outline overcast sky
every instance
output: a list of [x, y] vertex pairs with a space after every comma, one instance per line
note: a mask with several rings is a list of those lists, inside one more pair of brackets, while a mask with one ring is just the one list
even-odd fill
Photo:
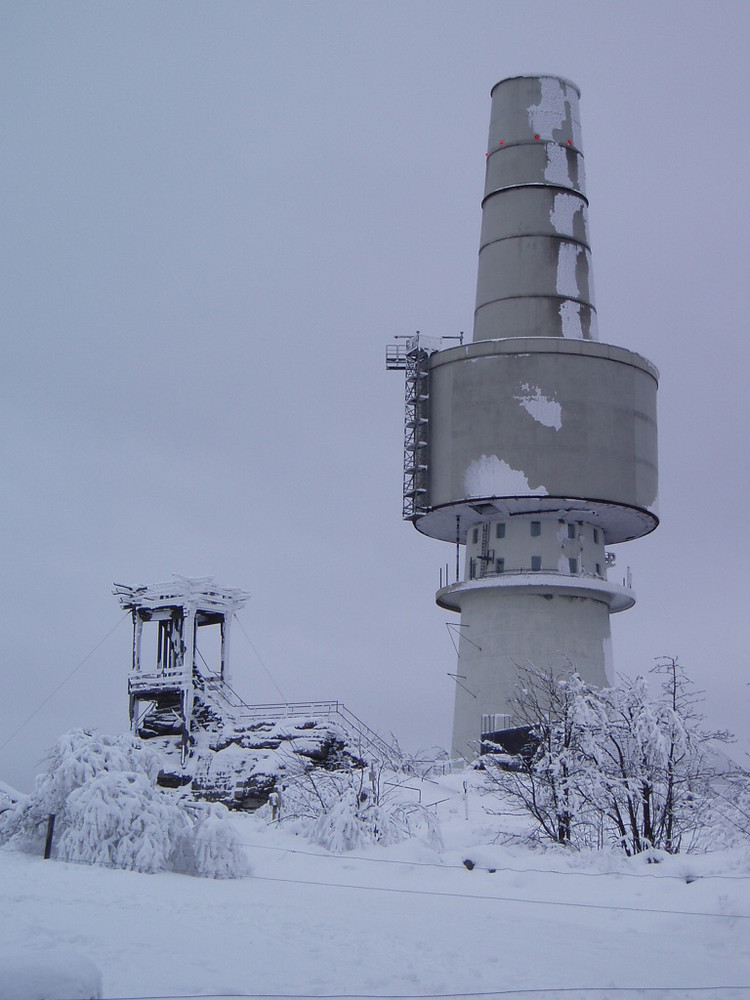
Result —
[[613, 619], [616, 668], [629, 675], [648, 670], [660, 654], [677, 655], [706, 694], [711, 720], [745, 735], [749, 707], [747, 627], [748, 521], [748, 301], [750, 248], [747, 195], [750, 4], [740, 3], [391, 2], [7, 2], [0, 3], [1, 386], [2, 561], [0, 779], [27, 789], [46, 748], [71, 725], [126, 730], [130, 631], [111, 592], [113, 582], [152, 584], [178, 574], [205, 576], [252, 593], [241, 620], [263, 662], [238, 632], [232, 641], [235, 685], [253, 702], [337, 698], [385, 735], [391, 729], [407, 749], [450, 743], [455, 653], [433, 594], [452, 547], [423, 537], [401, 519], [403, 377], [384, 370], [384, 344], [415, 329], [434, 336], [471, 332], [491, 85], [505, 76], [536, 71], [564, 75], [579, 84], [600, 339], [643, 353], [660, 368], [660, 527], [653, 535], [617, 548], [618, 567], [632, 566], [638, 605]]

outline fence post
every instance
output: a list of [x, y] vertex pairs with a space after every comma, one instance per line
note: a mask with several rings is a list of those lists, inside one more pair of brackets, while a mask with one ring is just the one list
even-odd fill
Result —
[[52, 846], [55, 818], [55, 814], [49, 814], [47, 824], [46, 841], [44, 851], [44, 859], [46, 860], [50, 859]]

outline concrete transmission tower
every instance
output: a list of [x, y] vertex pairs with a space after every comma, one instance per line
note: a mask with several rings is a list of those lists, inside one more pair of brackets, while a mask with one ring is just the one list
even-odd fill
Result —
[[593, 288], [577, 86], [553, 76], [522, 76], [503, 80], [493, 88], [481, 230], [473, 342], [445, 348], [443, 341], [414, 337], [388, 349], [386, 367], [406, 370], [404, 515], [421, 533], [466, 547], [463, 579], [444, 580], [436, 596], [438, 606], [461, 614], [452, 753], [471, 758], [482, 735], [513, 729], [511, 700], [520, 667], [575, 669], [591, 684], [606, 685], [612, 678], [610, 615], [635, 604], [628, 571], [621, 583], [607, 579], [615, 558], [604, 546], [641, 537], [657, 527], [657, 370], [648, 360], [628, 350], [599, 342]]

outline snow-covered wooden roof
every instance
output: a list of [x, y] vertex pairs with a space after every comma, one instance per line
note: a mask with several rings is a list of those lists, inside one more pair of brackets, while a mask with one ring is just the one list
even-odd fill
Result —
[[140, 608], [155, 609], [165, 607], [191, 607], [206, 611], [219, 611], [230, 614], [242, 608], [250, 596], [248, 592], [235, 588], [225, 588], [214, 585], [212, 577], [190, 578], [174, 575], [172, 582], [139, 586], [115, 584], [113, 592], [118, 598], [123, 609], [130, 611]]

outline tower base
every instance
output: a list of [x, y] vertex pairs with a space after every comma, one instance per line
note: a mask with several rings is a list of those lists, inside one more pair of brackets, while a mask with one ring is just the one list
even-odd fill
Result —
[[611, 684], [613, 677], [609, 607], [605, 596], [574, 589], [514, 588], [466, 590], [461, 596], [461, 619], [452, 747], [452, 757], [470, 760], [478, 755], [481, 732], [487, 729], [507, 729], [516, 725], [513, 703], [524, 668], [531, 666], [559, 673], [576, 670], [585, 682], [598, 686]]

